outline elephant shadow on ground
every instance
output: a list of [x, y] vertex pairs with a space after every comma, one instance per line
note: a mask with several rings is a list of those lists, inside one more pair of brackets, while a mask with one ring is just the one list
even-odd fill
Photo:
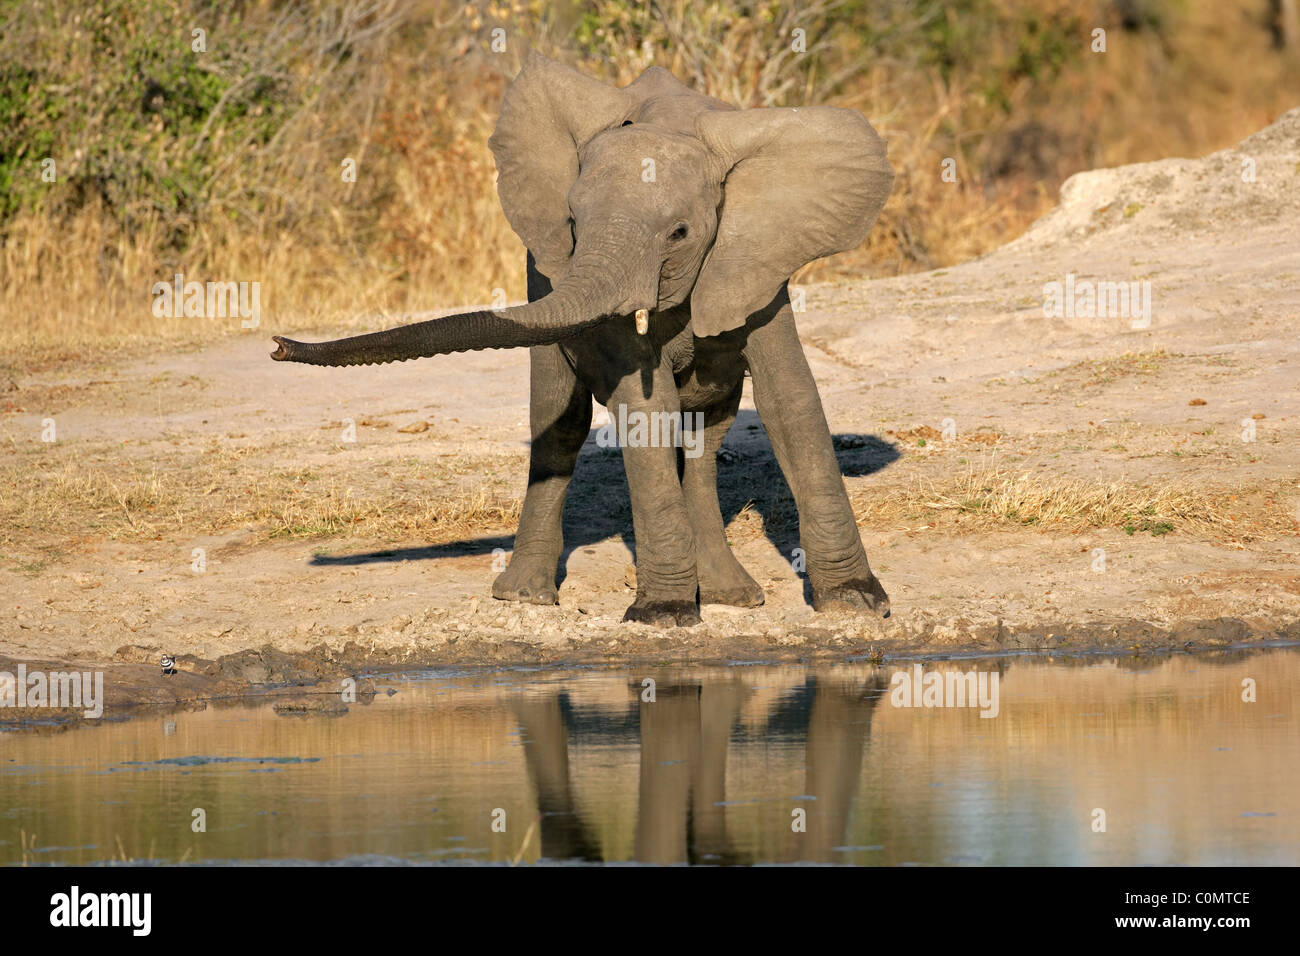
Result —
[[[793, 498], [756, 411], [741, 410], [725, 439], [718, 466], [718, 491], [722, 517], [734, 534], [733, 521], [747, 510], [756, 515], [763, 535], [789, 561], [799, 543], [798, 517]], [[563, 521], [565, 548], [559, 564], [558, 581], [563, 584], [571, 554], [618, 535], [635, 555], [631, 506], [621, 451], [615, 447], [601, 447], [597, 442], [598, 429], [592, 428], [582, 448], [565, 505]], [[316, 566], [353, 565], [458, 557], [512, 550], [513, 535], [494, 535], [421, 547], [402, 548], [345, 555], [315, 555], [310, 563]], [[841, 474], [848, 477], [866, 476], [883, 469], [902, 457], [896, 445], [871, 434], [840, 433], [832, 436]], [[806, 599], [810, 599], [810, 589], [803, 573]]]
[[[724, 522], [735, 536], [734, 520], [747, 510], [756, 515], [763, 535], [789, 561], [799, 544], [798, 515], [790, 488], [778, 464], [758, 414], [752, 410], [741, 410], [725, 439], [718, 466], [718, 497]], [[635, 555], [630, 502], [621, 452], [616, 448], [603, 448], [596, 444], [597, 430], [593, 429], [584, 445], [570, 489], [564, 516], [565, 550], [560, 562], [559, 578], [562, 583], [571, 553], [618, 535]], [[872, 435], [845, 433], [832, 435], [842, 476], [861, 477], [880, 471], [902, 457], [896, 445]]]

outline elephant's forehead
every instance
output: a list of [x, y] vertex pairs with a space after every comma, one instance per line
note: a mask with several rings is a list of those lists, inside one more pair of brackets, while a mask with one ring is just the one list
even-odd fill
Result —
[[696, 117], [702, 112], [712, 108], [709, 98], [690, 92], [680, 94], [655, 96], [644, 100], [630, 117], [634, 124], [658, 127], [665, 130], [693, 137]]
[[579, 177], [574, 189], [580, 199], [583, 195], [593, 196], [611, 188], [644, 189], [648, 186], [657, 186], [681, 199], [707, 195], [716, 184], [712, 175], [707, 149], [694, 138], [658, 129], [627, 126], [608, 131], [593, 139], [581, 153]]

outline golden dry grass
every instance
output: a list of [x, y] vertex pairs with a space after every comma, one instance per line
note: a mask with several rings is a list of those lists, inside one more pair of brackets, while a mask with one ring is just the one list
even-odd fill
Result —
[[[378, 469], [368, 463], [364, 472], [346, 469], [276, 468], [265, 457], [267, 450], [244, 447], [173, 458], [165, 462], [134, 459], [114, 451], [92, 457], [75, 452], [54, 462], [9, 460], [0, 467], [0, 544], [30, 548], [57, 540], [139, 540], [253, 529], [262, 537], [345, 538], [443, 543], [514, 530], [522, 502], [517, 478], [526, 471], [522, 455], [488, 460], [465, 455], [438, 458], [437, 464], [417, 461], [390, 463]], [[1300, 524], [1287, 504], [1295, 489], [1285, 482], [1208, 490], [1185, 483], [1161, 484], [1059, 477], [1001, 467], [970, 467], [963, 475], [916, 479], [905, 486], [859, 488], [850, 493], [859, 525], [880, 530], [927, 525], [960, 532], [1019, 529], [1072, 533], [1105, 527], [1158, 535], [1169, 533], [1217, 542], [1263, 540], [1300, 533]], [[751, 501], [734, 517], [727, 530], [733, 539], [755, 538], [765, 532], [764, 517]], [[770, 509], [767, 524], [790, 531], [798, 520], [791, 501], [779, 501]], [[505, 477], [481, 479], [492, 470]]]
[[[205, 10], [200, 18], [214, 35], [233, 30], [240, 39], [213, 48], [211, 71], [253, 82], [267, 77], [287, 84], [286, 107], [292, 114], [270, 143], [236, 142], [212, 147], [215, 168], [205, 194], [191, 211], [164, 210], [143, 193], [123, 208], [94, 195], [78, 199], [78, 184], [93, 176], [77, 140], [54, 143], [61, 170], [46, 199], [0, 223], [0, 364], [28, 366], [48, 359], [76, 359], [88, 350], [162, 341], [177, 344], [240, 331], [239, 319], [154, 316], [152, 286], [180, 271], [188, 280], [261, 282], [262, 320], [287, 330], [348, 322], [359, 314], [402, 312], [489, 301], [498, 286], [517, 298], [523, 295], [523, 248], [506, 223], [495, 198], [494, 171], [486, 143], [509, 68], [500, 58], [438, 55], [438, 67], [430, 69], [430, 50], [446, 51], [471, 35], [465, 5], [437, 1], [427, 13], [397, 1], [314, 0], [300, 5], [259, 5], [242, 12]], [[94, 103], [80, 85], [95, 83], [114, 66], [95, 51], [93, 19], [64, 12], [39, 28], [29, 19], [26, 29], [36, 37], [57, 28], [58, 42], [48, 46], [48, 69], [77, 79], [67, 86]], [[188, 162], [195, 144], [160, 133], [152, 142], [170, 163]], [[0, 43], [0, 63], [23, 52], [17, 31]], [[340, 164], [345, 157], [356, 160], [357, 181], [344, 182]], [[157, 23], [136, 17], [122, 31], [156, 31]], [[92, 130], [109, 122], [98, 114], [85, 120]], [[217, 57], [226, 47], [236, 48], [226, 61]], [[181, 8], [187, 0], [155, 0]]]
[[1069, 533], [1101, 528], [1121, 528], [1129, 533], [1180, 534], [1213, 541], [1269, 539], [1300, 532], [1300, 521], [1282, 504], [1295, 488], [1286, 482], [1227, 489], [1209, 489], [1181, 481], [1166, 484], [1092, 480], [991, 467], [971, 467], [964, 474], [936, 480], [921, 478], [904, 487], [879, 491], [856, 491], [851, 497], [859, 524], [875, 528], [896, 527], [901, 523], [935, 523], [964, 531], [1001, 528], [1034, 528]]
[[[1218, 543], [1272, 540], [1300, 533], [1300, 509], [1294, 484], [1282, 480], [1229, 487], [1206, 488], [1183, 481], [1165, 484], [1060, 477], [996, 467], [971, 467], [963, 474], [939, 477], [918, 477], [906, 485], [851, 487], [850, 498], [859, 527], [876, 531], [932, 529], [962, 534], [1009, 530], [1033, 530], [1071, 534], [1108, 527], [1132, 534], [1175, 535]], [[768, 533], [787, 534], [797, 528], [797, 513], [790, 499], [768, 500], [762, 509], [751, 500], [737, 513], [727, 528], [732, 540], [752, 539]]]
[[1185, 358], [1180, 353], [1168, 353], [1164, 348], [1150, 351], [1127, 352], [1121, 355], [1082, 361], [1044, 376], [1044, 378], [1060, 377], [1081, 379], [1084, 386], [1104, 386], [1121, 378], [1154, 374], [1158, 372], [1172, 360]]
[[[145, 540], [173, 535], [213, 534], [240, 528], [252, 528], [265, 537], [361, 537], [384, 540], [420, 540], [437, 543], [476, 537], [489, 531], [510, 531], [517, 523], [521, 500], [504, 493], [496, 483], [470, 488], [452, 479], [459, 474], [483, 474], [488, 464], [468, 457], [438, 467], [444, 481], [416, 481], [416, 472], [435, 469], [408, 467], [410, 480], [392, 483], [362, 482], [322, 476], [311, 469], [279, 469], [245, 449], [173, 458], [164, 464], [111, 455], [92, 458], [73, 454], [49, 466], [36, 462], [8, 461], [0, 469], [0, 543], [13, 546], [60, 539]], [[522, 473], [522, 460], [511, 459], [511, 472]]]

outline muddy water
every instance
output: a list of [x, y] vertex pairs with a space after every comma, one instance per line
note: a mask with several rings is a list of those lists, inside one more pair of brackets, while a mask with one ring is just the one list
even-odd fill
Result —
[[[339, 716], [278, 716], [270, 706], [223, 706], [51, 732], [0, 733], [0, 863], [163, 861], [529, 862], [559, 860], [725, 863], [820, 861], [859, 864], [1298, 864], [1300, 854], [1300, 648], [1276, 648], [1150, 660], [1008, 658], [923, 663], [919, 686], [911, 665], [761, 666], [410, 675], [379, 681], [379, 695]], [[904, 685], [938, 693], [929, 674], [983, 672], [987, 706], [901, 706]], [[1242, 701], [1252, 681], [1256, 702]]]

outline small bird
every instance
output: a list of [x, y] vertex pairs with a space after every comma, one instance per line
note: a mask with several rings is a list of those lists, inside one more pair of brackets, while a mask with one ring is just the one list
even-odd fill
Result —
[[177, 673], [174, 659], [171, 655], [165, 654], [161, 657], [161, 664], [163, 675], [173, 675]]

